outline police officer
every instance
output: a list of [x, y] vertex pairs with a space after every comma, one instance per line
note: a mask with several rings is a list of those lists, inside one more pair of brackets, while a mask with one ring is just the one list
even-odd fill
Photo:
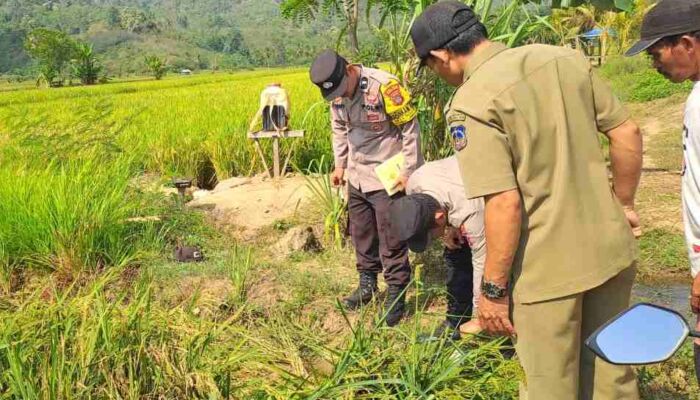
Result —
[[478, 296], [483, 270], [486, 251], [486, 243], [484, 231], [484, 209], [483, 198], [467, 199], [460, 175], [456, 173], [458, 166], [457, 158], [453, 156], [445, 159], [429, 162], [420, 167], [409, 179], [406, 192], [406, 196], [391, 202], [390, 209], [392, 228], [399, 239], [406, 240], [410, 249], [418, 253], [425, 251], [431, 238], [443, 237], [445, 244], [443, 256], [447, 270], [446, 288], [447, 292], [447, 317], [434, 334], [435, 338], [448, 333], [453, 340], [460, 340], [460, 327], [467, 332], [479, 332], [478, 321], [470, 319], [478, 306]]
[[[628, 306], [634, 276], [637, 246], [633, 233], [640, 225], [633, 205], [641, 171], [642, 143], [639, 129], [630, 119], [627, 111], [592, 69], [588, 60], [576, 50], [535, 44], [514, 49], [488, 41], [486, 29], [471, 9], [458, 1], [448, 0], [429, 6], [417, 19], [410, 32], [420, 61], [450, 84], [457, 87], [446, 115], [468, 197], [485, 197], [486, 260], [478, 315], [481, 326], [488, 332], [517, 336], [516, 349], [525, 372], [527, 391], [521, 394], [535, 400], [588, 399], [638, 399], [639, 393], [632, 368], [610, 365], [597, 358], [581, 344], [593, 331]], [[610, 140], [612, 189], [598, 140], [597, 132], [603, 132]]]
[[[334, 185], [340, 185], [347, 178], [349, 185], [348, 204], [351, 236], [356, 252], [359, 285], [355, 291], [343, 300], [345, 306], [353, 310], [371, 301], [377, 293], [377, 274], [383, 270], [388, 289], [383, 312], [387, 325], [392, 326], [398, 323], [403, 316], [405, 305], [405, 290], [410, 280], [410, 270], [407, 245], [389, 233], [388, 209], [390, 197], [375, 173], [375, 167], [402, 151], [405, 160], [397, 185], [405, 187], [408, 177], [423, 161], [420, 149], [419, 127], [416, 110], [409, 94], [392, 75], [383, 71], [349, 63], [334, 51], [326, 50], [316, 58], [310, 70], [311, 81], [318, 86], [324, 98], [331, 103], [331, 120], [335, 166], [332, 179]], [[401, 197], [401, 192], [393, 197]]]

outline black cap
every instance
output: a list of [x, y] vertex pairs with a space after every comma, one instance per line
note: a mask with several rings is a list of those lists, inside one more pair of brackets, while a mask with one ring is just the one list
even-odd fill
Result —
[[641, 40], [626, 52], [626, 56], [633, 56], [646, 50], [665, 37], [683, 34], [700, 30], [700, 0], [662, 0], [645, 16], [641, 30]]
[[312, 82], [319, 87], [323, 96], [327, 101], [331, 101], [338, 97], [340, 97], [346, 92], [348, 83], [346, 70], [348, 63], [345, 59], [332, 50], [325, 50], [316, 57], [310, 69], [310, 77]]
[[392, 200], [390, 204], [390, 210], [391, 231], [400, 241], [406, 241], [410, 250], [419, 253], [425, 251], [430, 239], [428, 234], [435, 224], [435, 214], [440, 208], [439, 203], [432, 197], [426, 194], [414, 194]]
[[463, 3], [455, 0], [449, 0], [436, 3], [428, 7], [420, 14], [411, 27], [411, 35], [413, 43], [415, 47], [417, 56], [421, 59], [421, 66], [430, 55], [430, 51], [439, 49], [468, 29], [481, 22], [472, 9]]

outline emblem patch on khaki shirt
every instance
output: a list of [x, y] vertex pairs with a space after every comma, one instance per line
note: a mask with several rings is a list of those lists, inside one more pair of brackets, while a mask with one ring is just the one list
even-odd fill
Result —
[[450, 127], [450, 133], [452, 137], [455, 150], [460, 151], [467, 146], [467, 131], [465, 125], [455, 125]]
[[391, 80], [388, 84], [382, 85], [380, 89], [384, 102], [386, 112], [395, 125], [402, 125], [407, 123], [414, 119], [417, 114], [417, 110], [411, 103], [411, 98], [410, 93], [395, 80]]

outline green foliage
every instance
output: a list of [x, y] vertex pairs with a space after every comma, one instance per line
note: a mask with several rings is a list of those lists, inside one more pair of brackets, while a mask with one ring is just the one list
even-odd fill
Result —
[[81, 43], [77, 44], [75, 58], [73, 61], [73, 75], [79, 79], [83, 85], [92, 85], [98, 82], [99, 76], [103, 69], [95, 55], [92, 45]]
[[613, 57], [601, 68], [600, 72], [611, 84], [614, 91], [623, 101], [644, 102], [664, 98], [679, 93], [689, 93], [692, 88], [692, 84], [688, 82], [681, 84], [677, 84], [673, 83], [660, 74], [651, 67], [651, 62], [647, 57], [643, 56], [629, 58], [621, 57]]
[[140, 9], [132, 7], [128, 7], [121, 9], [118, 13], [117, 22], [121, 28], [129, 32], [138, 33], [143, 33], [151, 31], [157, 31], [158, 29], [157, 25], [152, 16]]
[[324, 238], [327, 243], [332, 243], [335, 248], [342, 248], [347, 214], [347, 200], [341, 196], [341, 192], [342, 188], [333, 188], [330, 178], [330, 167], [323, 156], [320, 160], [313, 160], [310, 164], [304, 176], [307, 182], [306, 187], [313, 193], [316, 203], [321, 207], [321, 211], [324, 216]]
[[167, 71], [167, 65], [166, 61], [154, 55], [150, 55], [145, 57], [145, 63], [147, 67], [155, 79], [158, 80], [162, 79], [165, 75]]
[[0, 304], [0, 391], [9, 398], [34, 399], [46, 397], [60, 398], [275, 399], [349, 399], [353, 398], [394, 399], [440, 398], [509, 399], [517, 394], [518, 365], [499, 354], [502, 340], [486, 341], [473, 338], [459, 343], [444, 341], [418, 343], [419, 326], [409, 324], [401, 330], [376, 327], [364, 315], [354, 324], [346, 322], [344, 337], [325, 332], [319, 322], [293, 313], [283, 314], [279, 305], [268, 316], [247, 312], [248, 302], [232, 310], [228, 307], [203, 308], [198, 301], [201, 292], [196, 292], [173, 304], [163, 301], [158, 286], [148, 272], [125, 281], [128, 270], [115, 269], [84, 283], [63, 289], [50, 282], [38, 290], [5, 299]]
[[648, 271], [662, 271], [667, 274], [681, 273], [685, 272], [688, 268], [687, 252], [684, 238], [681, 233], [674, 232], [664, 229], [656, 228], [645, 232], [640, 241], [641, 256], [639, 261]]
[[630, 10], [632, 6], [633, 0], [552, 0], [552, 8], [560, 8], [575, 7], [587, 4], [591, 4], [602, 9], [611, 9]]
[[25, 47], [28, 53], [38, 62], [41, 73], [40, 80], [44, 81], [50, 86], [55, 86], [61, 83], [60, 79], [65, 67], [73, 57], [76, 51], [76, 42], [63, 32], [49, 29], [40, 28], [32, 31], [28, 36], [25, 43]]
[[299, 22], [307, 22], [317, 17], [320, 12], [327, 14], [339, 14], [343, 16], [344, 24], [340, 32], [339, 41], [343, 36], [347, 35], [349, 48], [353, 55], [358, 55], [360, 51], [358, 39], [358, 33], [359, 13], [362, 1], [360, 0], [283, 0], [280, 4], [280, 9], [283, 17]]
[[[320, 51], [329, 46], [328, 37], [339, 37], [341, 17], [335, 13], [324, 14], [301, 24], [291, 24], [281, 16], [278, 0], [238, 0], [231, 2], [216, 0], [181, 1], [159, 0], [144, 2], [140, 0], [76, 0], [57, 2], [31, 1], [0, 2], [0, 53], [8, 57], [0, 57], [0, 74], [33, 75], [39, 67], [32, 63], [23, 45], [28, 32], [36, 28], [60, 30], [93, 45], [109, 76], [142, 75], [148, 72], [143, 62], [144, 54], [157, 54], [169, 60], [171, 65], [182, 64], [193, 70], [200, 64], [219, 70], [243, 69], [258, 66], [300, 65], [308, 62]], [[359, 42], [365, 42], [369, 37], [367, 28], [360, 24], [358, 31]]]

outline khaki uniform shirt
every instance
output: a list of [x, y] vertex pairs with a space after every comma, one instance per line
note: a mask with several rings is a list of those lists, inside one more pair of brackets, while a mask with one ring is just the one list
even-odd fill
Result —
[[500, 44], [494, 44], [472, 58], [463, 84], [455, 93], [447, 116], [468, 197], [478, 197], [518, 188], [525, 208], [520, 243], [513, 267], [513, 297], [517, 303], [530, 303], [554, 299], [582, 292], [598, 286], [632, 265], [637, 255], [637, 245], [620, 205], [610, 187], [607, 170], [598, 139], [598, 132], [608, 132], [628, 120], [629, 114], [610, 90], [592, 70], [589, 62], [579, 52], [553, 46], [533, 45], [510, 49]]
[[474, 295], [473, 301], [474, 309], [477, 308], [483, 274], [486, 251], [485, 229], [484, 222], [484, 203], [483, 198], [468, 199], [461, 177], [457, 172], [459, 168], [457, 157], [453, 156], [448, 158], [436, 161], [428, 162], [416, 170], [409, 179], [406, 190], [407, 194], [423, 193], [433, 197], [441, 206], [447, 214], [448, 224], [454, 228], [459, 229], [465, 242], [470, 246], [474, 271], [473, 275]]
[[363, 192], [368, 192], [385, 189], [374, 172], [375, 167], [402, 151], [406, 160], [401, 174], [407, 177], [424, 162], [420, 149], [419, 125], [417, 119], [417, 112], [411, 101], [411, 97], [394, 76], [384, 71], [360, 66], [361, 72], [359, 87], [352, 99], [341, 98], [331, 103], [331, 120], [335, 166], [346, 168], [348, 182]]

